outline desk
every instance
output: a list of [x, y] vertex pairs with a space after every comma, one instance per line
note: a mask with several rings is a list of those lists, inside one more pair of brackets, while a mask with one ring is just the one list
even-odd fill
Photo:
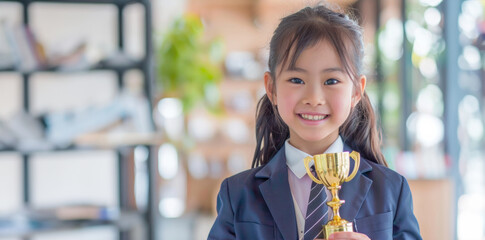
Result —
[[424, 239], [433, 239], [450, 240], [454, 238], [455, 227], [453, 225], [453, 219], [456, 215], [453, 211], [453, 200], [454, 198], [453, 183], [450, 179], [438, 179], [434, 180], [426, 179], [418, 179], [414, 180], [408, 180], [413, 196], [414, 211], [420, 226], [421, 234]]

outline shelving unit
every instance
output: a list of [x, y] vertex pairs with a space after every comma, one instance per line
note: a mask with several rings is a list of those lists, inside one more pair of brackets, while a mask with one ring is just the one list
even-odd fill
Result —
[[[156, 225], [157, 221], [156, 206], [156, 164], [154, 160], [152, 147], [158, 143], [156, 134], [142, 135], [138, 140], [122, 143], [98, 145], [94, 143], [89, 149], [111, 149], [115, 151], [118, 157], [118, 175], [117, 179], [119, 196], [119, 206], [120, 213], [118, 219], [85, 221], [79, 222], [66, 221], [43, 228], [31, 229], [27, 227], [16, 230], [3, 229], [0, 223], [0, 238], [7, 237], [18, 237], [27, 239], [39, 232], [64, 230], [95, 226], [112, 225], [119, 229], [119, 239], [130, 239], [130, 231], [134, 222], [141, 221], [146, 225], [146, 240], [156, 239]], [[152, 109], [152, 86], [154, 77], [153, 68], [152, 24], [151, 5], [150, 0], [0, 0], [6, 2], [14, 2], [22, 4], [23, 24], [29, 27], [29, 7], [31, 3], [81, 4], [109, 4], [117, 7], [118, 49], [123, 51], [125, 43], [123, 38], [124, 28], [123, 10], [130, 4], [141, 4], [145, 10], [144, 19], [145, 34], [144, 39], [145, 55], [142, 59], [127, 65], [113, 67], [102, 64], [98, 64], [79, 71], [62, 71], [63, 74], [80, 72], [101, 71], [111, 71], [116, 73], [119, 89], [123, 89], [123, 74], [129, 70], [140, 70], [143, 74], [144, 94], [149, 103], [149, 109]], [[142, 212], [128, 208], [126, 184], [127, 164], [127, 159], [123, 156], [122, 149], [127, 147], [132, 148], [141, 145], [149, 149], [147, 158], [148, 194], [146, 211]], [[25, 72], [17, 71], [13, 66], [4, 69], [0, 69], [0, 73], [17, 73], [22, 76], [23, 86], [22, 94], [23, 102], [23, 110], [28, 113], [30, 109], [30, 80], [32, 75], [44, 72], [56, 73], [58, 68], [52, 67]], [[38, 152], [17, 152], [22, 155], [23, 197], [23, 203], [27, 208], [31, 203], [31, 161], [30, 157]], [[67, 149], [59, 149], [63, 151], [77, 151], [79, 147], [75, 145]], [[155, 128], [151, 111], [150, 112], [151, 128], [153, 132]], [[85, 144], [82, 149], [86, 148]]]

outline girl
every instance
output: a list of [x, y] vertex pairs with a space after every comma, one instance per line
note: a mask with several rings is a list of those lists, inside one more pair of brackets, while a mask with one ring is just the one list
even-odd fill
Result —
[[[259, 101], [256, 128], [257, 144], [251, 169], [224, 180], [221, 186], [217, 203], [218, 215], [207, 239], [309, 239], [322, 238], [322, 225], [332, 218], [324, 201], [330, 193], [326, 189], [310, 199], [312, 182], [306, 173], [303, 160], [307, 156], [327, 152], [358, 151], [361, 156], [361, 163], [356, 176], [349, 182], [343, 184], [339, 196], [347, 201], [340, 209], [341, 217], [353, 223], [355, 233], [334, 233], [327, 239], [421, 239], [418, 224], [413, 212], [411, 193], [407, 181], [399, 174], [389, 169], [379, 147], [380, 141], [373, 110], [368, 97], [365, 92], [366, 78], [362, 73], [363, 43], [361, 29], [355, 21], [324, 6], [317, 6], [312, 8], [308, 7], [284, 18], [276, 29], [270, 43], [269, 70], [264, 76], [266, 95]], [[321, 204], [310, 209], [312, 198], [322, 197]], [[314, 223], [307, 222], [315, 212], [321, 217]]]

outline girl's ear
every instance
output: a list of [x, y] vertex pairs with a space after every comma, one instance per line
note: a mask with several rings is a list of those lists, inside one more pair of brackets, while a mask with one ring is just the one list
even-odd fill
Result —
[[264, 77], [264, 82], [266, 93], [269, 99], [273, 105], [277, 105], [276, 98], [274, 98], [275, 94], [274, 93], [274, 82], [271, 76], [270, 72], [265, 72]]
[[366, 86], [366, 82], [367, 80], [365, 75], [361, 75], [358, 81], [359, 84], [360, 82], [360, 89], [355, 89], [352, 99], [352, 107], [355, 107], [357, 104], [361, 99], [364, 93], [365, 88]]

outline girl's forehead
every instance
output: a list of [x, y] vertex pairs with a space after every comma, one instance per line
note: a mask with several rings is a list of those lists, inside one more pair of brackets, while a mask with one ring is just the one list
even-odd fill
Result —
[[340, 58], [341, 60], [341, 56], [339, 56], [336, 46], [332, 44], [330, 40], [324, 39], [320, 39], [320, 40], [310, 44], [304, 45], [299, 46], [297, 42], [291, 46], [287, 55], [286, 56], [282, 55], [282, 58], [277, 65], [277, 70], [294, 70], [297, 66], [297, 64], [302, 56], [302, 55], [307, 54], [318, 54], [323, 58], [327, 58], [333, 54], [333, 56], [337, 56], [337, 58], [331, 58], [339, 65], [341, 65]]

